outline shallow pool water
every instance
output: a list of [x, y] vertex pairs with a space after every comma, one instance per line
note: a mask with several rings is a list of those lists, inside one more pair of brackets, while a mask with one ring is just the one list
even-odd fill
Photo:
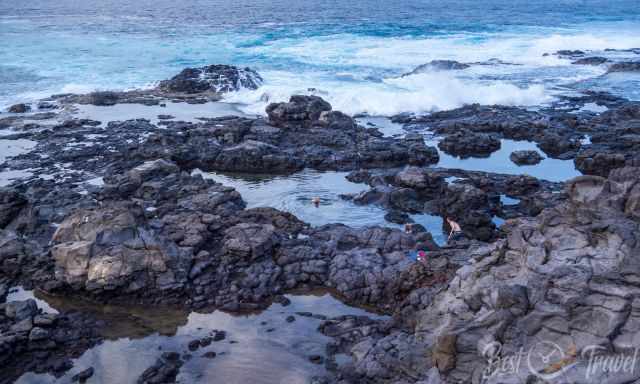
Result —
[[386, 136], [389, 137], [400, 137], [405, 135], [406, 133], [401, 124], [397, 124], [392, 122], [389, 118], [382, 116], [367, 116], [355, 119], [359, 124], [368, 128], [372, 127], [376, 128]]
[[[545, 157], [538, 165], [531, 165], [519, 166], [512, 162], [509, 157], [512, 152], [518, 150], [535, 150], [544, 155], [537, 147], [536, 143], [525, 141], [517, 141], [506, 139], [501, 139], [501, 148], [486, 158], [468, 158], [464, 159], [449, 155], [438, 149], [440, 157], [440, 161], [436, 166], [448, 168], [454, 168], [473, 171], [481, 171], [497, 173], [518, 175], [519, 174], [526, 174], [540, 179], [559, 182], [568, 180], [581, 175], [581, 174], [575, 167], [573, 160], [562, 160]], [[437, 142], [433, 141], [428, 143], [437, 147]]]
[[[354, 227], [361, 227], [377, 225], [401, 229], [402, 225], [387, 222], [384, 218], [387, 211], [380, 206], [372, 205], [359, 205], [340, 197], [340, 195], [355, 194], [371, 189], [368, 185], [351, 182], [345, 178], [348, 172], [322, 172], [311, 170], [305, 170], [288, 176], [274, 176], [235, 174], [226, 174], [196, 170], [193, 174], [200, 174], [204, 177], [234, 188], [240, 193], [248, 208], [263, 207], [270, 207], [294, 214], [298, 218], [314, 226], [319, 226], [332, 223], [341, 223]], [[414, 221], [424, 226], [441, 245], [444, 241], [444, 235], [442, 231], [442, 221], [441, 217], [425, 214], [410, 215]], [[313, 197], [318, 197], [321, 201], [317, 207], [313, 202]]]
[[[16, 383], [28, 384], [62, 382], [69, 382], [73, 375], [90, 367], [96, 371], [90, 381], [108, 384], [131, 383], [164, 352], [172, 351], [191, 355], [180, 370], [177, 382], [190, 383], [196, 381], [234, 384], [247, 383], [307, 383], [311, 377], [325, 373], [324, 365], [313, 364], [308, 357], [315, 355], [325, 356], [326, 344], [331, 340], [317, 330], [322, 319], [298, 314], [303, 312], [330, 317], [345, 315], [363, 315], [378, 318], [382, 316], [343, 304], [325, 291], [313, 294], [301, 295], [286, 295], [291, 301], [290, 305], [273, 304], [264, 311], [246, 314], [231, 314], [219, 311], [204, 313], [195, 312], [187, 313], [174, 310], [163, 310], [156, 308], [122, 308], [110, 306], [93, 307], [89, 304], [78, 304], [77, 309], [94, 313], [108, 322], [108, 327], [103, 330], [106, 340], [74, 360], [74, 367], [57, 381], [52, 375], [28, 373], [22, 376]], [[188, 350], [188, 342], [209, 336], [216, 331], [226, 331], [226, 338], [194, 351]], [[51, 306], [66, 310], [75, 309], [73, 302], [48, 297]], [[203, 353], [212, 351], [218, 354], [213, 359], [204, 357]], [[285, 319], [294, 315], [295, 321], [289, 322]]]
[[13, 140], [9, 139], [0, 139], [0, 163], [4, 162], [7, 158], [19, 155], [28, 152], [34, 148], [37, 144], [35, 141], [23, 139], [17, 139]]
[[[549, 158], [538, 148], [536, 143], [527, 141], [518, 141], [507, 139], [501, 139], [501, 148], [487, 157], [478, 157], [462, 158], [450, 155], [439, 149], [437, 145], [441, 137], [435, 137], [431, 131], [426, 129], [422, 132], [425, 136], [425, 143], [436, 148], [441, 159], [435, 166], [439, 167], [507, 174], [527, 174], [537, 178], [552, 181], [564, 181], [582, 175], [575, 167], [573, 160], [562, 160]], [[517, 150], [535, 150], [545, 157], [538, 165], [518, 166], [509, 159], [510, 153]], [[380, 130], [390, 135], [400, 130], [404, 131], [402, 124], [391, 122], [389, 118], [380, 117], [375, 119], [375, 125], [384, 128]], [[451, 182], [456, 180], [451, 177]]]
[[[76, 105], [77, 110], [76, 115], [79, 118], [85, 118], [100, 121], [105, 125], [110, 121], [121, 121], [133, 119], [148, 119], [151, 123], [156, 124], [162, 121], [173, 121], [202, 122], [197, 118], [212, 118], [235, 115], [236, 116], [247, 116], [238, 109], [235, 104], [229, 103], [212, 102], [201, 104], [196, 104], [167, 102], [165, 107], [158, 105], [149, 106], [141, 104], [117, 104], [112, 106]], [[169, 115], [173, 117], [169, 119], [159, 119], [158, 115]]]

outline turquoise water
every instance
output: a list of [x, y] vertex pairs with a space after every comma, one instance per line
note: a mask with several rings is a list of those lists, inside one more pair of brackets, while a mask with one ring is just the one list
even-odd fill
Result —
[[[256, 67], [267, 81], [258, 91], [246, 91], [228, 96], [229, 101], [243, 103], [245, 113], [261, 113], [267, 101], [283, 100], [291, 94], [314, 88], [337, 108], [350, 113], [367, 113], [378, 115], [452, 108], [470, 102], [533, 105], [548, 102], [553, 95], [598, 78], [598, 86], [622, 94], [637, 95], [637, 83], [601, 81], [604, 67], [574, 66], [569, 60], [542, 54], [562, 49], [602, 50], [606, 48], [640, 48], [640, 9], [636, 0], [529, 1], [413, 0], [395, 2], [356, 0], [347, 2], [331, 0], [221, 1], [82, 1], [78, 0], [13, 2], [2, 0], [0, 9], [0, 106], [63, 92], [84, 92], [96, 89], [121, 89], [150, 86], [185, 67], [216, 63], [228, 63]], [[451, 59], [466, 62], [485, 62], [493, 57], [511, 64], [479, 65], [453, 73], [430, 73], [402, 78], [397, 76], [433, 59]]]

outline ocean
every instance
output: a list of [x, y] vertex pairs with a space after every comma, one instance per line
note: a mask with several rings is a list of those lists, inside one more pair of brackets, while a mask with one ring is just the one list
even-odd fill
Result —
[[[640, 58], [640, 54], [614, 51], [640, 47], [640, 5], [637, 0], [493, 0], [487, 1], [465, 0], [440, 1], [434, 0], [379, 1], [375, 0], [253, 0], [113, 1], [43, 0], [17, 2], [4, 0], [0, 2], [0, 107], [62, 93], [149, 87], [187, 67], [218, 63], [255, 67], [265, 79], [265, 85], [256, 91], [245, 90], [226, 96], [225, 101], [239, 104], [244, 113], [261, 114], [268, 102], [283, 100], [296, 93], [317, 93], [338, 109], [348, 113], [387, 116], [404, 112], [420, 113], [453, 108], [469, 103], [537, 106], [552, 101], [554, 96], [587, 87], [611, 92], [633, 99], [640, 99], [640, 74], [605, 74], [606, 66], [571, 65], [571, 59], [551, 54], [562, 49], [588, 50], [600, 56]], [[478, 64], [459, 71], [436, 71], [400, 77], [422, 63], [443, 59]]]

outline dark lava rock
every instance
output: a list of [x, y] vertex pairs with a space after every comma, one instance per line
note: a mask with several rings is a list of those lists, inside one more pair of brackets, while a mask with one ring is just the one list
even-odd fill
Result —
[[90, 367], [78, 373], [72, 377], [72, 382], [78, 382], [82, 383], [86, 382], [89, 378], [93, 376], [94, 372], [94, 368]]
[[604, 151], [600, 151], [596, 149], [587, 149], [580, 152], [574, 160], [577, 169], [584, 174], [589, 175], [596, 175], [604, 177], [607, 177], [611, 171], [617, 168], [625, 167], [626, 162], [626, 158], [624, 154], [620, 153], [615, 153]]
[[200, 340], [193, 340], [188, 343], [188, 349], [191, 351], [195, 351], [200, 348], [201, 342], [200, 344]]
[[480, 189], [472, 185], [466, 184], [448, 184], [446, 195], [443, 197], [442, 216], [452, 218], [459, 223], [464, 233], [471, 238], [478, 239], [482, 241], [488, 241], [493, 238], [494, 234], [495, 225], [492, 220], [491, 207], [487, 193]]
[[609, 62], [608, 58], [595, 56], [593, 57], [586, 57], [572, 62], [572, 64], [581, 65], [600, 65]]
[[137, 384], [175, 383], [180, 367], [184, 364], [177, 352], [165, 352], [151, 367], [147, 368], [137, 380]]
[[7, 188], [0, 188], [0, 228], [3, 228], [9, 224], [26, 204], [27, 201], [26, 198], [17, 191], [13, 189]]
[[386, 213], [384, 217], [385, 220], [392, 223], [399, 224], [412, 223], [413, 221], [409, 215], [407, 213], [395, 210]]
[[585, 52], [580, 50], [558, 50], [555, 54], [559, 56], [580, 56], [585, 54]]
[[178, 92], [190, 94], [205, 92], [225, 93], [230, 92], [237, 91], [243, 88], [250, 89], [256, 89], [261, 85], [263, 80], [259, 74], [254, 70], [250, 68], [240, 68], [228, 65], [211, 65], [199, 68], [187, 68], [171, 79], [160, 82], [159, 88], [166, 92]]
[[317, 96], [292, 96], [289, 102], [272, 104], [267, 107], [269, 122], [261, 119], [231, 118], [212, 119], [203, 125], [186, 125], [179, 123], [167, 125], [175, 129], [158, 130], [141, 146], [128, 156], [146, 159], [167, 158], [186, 168], [199, 168], [206, 171], [248, 172], [257, 173], [291, 173], [307, 167], [317, 169], [351, 170], [362, 168], [387, 167], [410, 164], [423, 165], [437, 162], [438, 154], [435, 148], [426, 146], [423, 139], [399, 139], [380, 137], [379, 132], [357, 125], [352, 118], [340, 112], [332, 111], [330, 105]]
[[291, 315], [286, 317], [286, 322], [291, 323], [295, 321], [297, 319], [293, 316]]
[[492, 135], [475, 133], [471, 131], [461, 131], [456, 133], [448, 135], [437, 144], [439, 148], [448, 154], [463, 157], [485, 157], [500, 149], [501, 143], [499, 139]]
[[204, 358], [212, 359], [216, 357], [217, 355], [217, 353], [213, 351], [209, 351], [205, 353], [201, 356]]
[[13, 113], [25, 113], [30, 111], [31, 109], [31, 107], [29, 105], [22, 103], [18, 104], [16, 104], [9, 107], [8, 112]]
[[25, 319], [30, 319], [38, 313], [38, 309], [35, 300], [30, 299], [23, 301], [13, 301], [8, 303], [4, 305], [4, 314], [7, 318], [11, 319], [16, 322], [19, 322]]
[[565, 159], [573, 158], [581, 145], [580, 141], [578, 139], [553, 133], [548, 133], [543, 136], [538, 145], [541, 150], [551, 157]]
[[38, 109], [41, 110], [47, 110], [56, 109], [59, 107], [55, 104], [50, 102], [43, 101], [38, 103]]
[[403, 74], [402, 77], [433, 71], [459, 70], [462, 70], [470, 67], [469, 64], [462, 63], [452, 60], [434, 60], [428, 63], [420, 65], [410, 72]]
[[511, 161], [518, 165], [534, 165], [540, 163], [544, 158], [537, 151], [533, 150], [518, 150], [520, 151], [515, 151], [510, 154]]
[[287, 296], [282, 295], [278, 295], [274, 297], [273, 302], [276, 303], [277, 303], [283, 306], [287, 306], [291, 304], [291, 300], [286, 297]]
[[313, 355], [309, 357], [309, 361], [315, 364], [322, 364], [324, 361], [324, 357], [320, 355]]
[[23, 301], [15, 301], [8, 303], [0, 304], [0, 373], [0, 383], [10, 383], [26, 372], [51, 373], [58, 377], [73, 366], [71, 359], [79, 356], [101, 340], [97, 328], [105, 326], [87, 315], [79, 312], [54, 314], [42, 314], [33, 299]]
[[226, 337], [226, 332], [224, 331], [216, 331], [213, 336], [213, 341], [216, 342], [224, 340]]
[[93, 92], [87, 95], [86, 102], [93, 105], [100, 106], [111, 106], [117, 104], [119, 101], [120, 97], [119, 93], [110, 91], [96, 91], [98, 92]]
[[631, 62], [621, 62], [613, 64], [608, 68], [608, 73], [621, 72], [640, 72], [640, 61], [635, 61]]
[[270, 123], [278, 127], [289, 128], [299, 126], [309, 127], [312, 123], [318, 121], [322, 112], [326, 112], [331, 111], [332, 107], [328, 102], [317, 96], [293, 95], [287, 103], [273, 103], [267, 106], [266, 111], [268, 115]]
[[161, 114], [156, 117], [160, 120], [170, 120], [175, 118], [174, 116], [165, 114]]

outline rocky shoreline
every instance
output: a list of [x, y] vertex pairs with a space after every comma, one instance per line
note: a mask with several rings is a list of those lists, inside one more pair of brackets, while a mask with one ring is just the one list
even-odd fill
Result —
[[[3, 383], [16, 381], [24, 372], [48, 372], [59, 376], [71, 367], [70, 361], [101, 341], [102, 320], [88, 313], [72, 311], [45, 315], [32, 300], [4, 302], [11, 287], [26, 286], [56, 297], [75, 297], [101, 305], [147, 305], [189, 310], [218, 309], [233, 312], [264, 309], [273, 303], [286, 303], [285, 293], [328, 289], [348, 305], [372, 308], [391, 317], [383, 319], [347, 315], [323, 319], [318, 331], [332, 339], [323, 355], [311, 359], [325, 366], [328, 374], [312, 379], [316, 383], [561, 382], [579, 382], [586, 369], [582, 351], [595, 344], [609, 354], [630, 352], [640, 331], [637, 319], [640, 199], [640, 104], [602, 93], [586, 92], [580, 97], [564, 97], [552, 105], [535, 111], [516, 107], [472, 105], [422, 116], [397, 115], [391, 120], [404, 125], [407, 134], [391, 138], [375, 127], [362, 125], [317, 96], [294, 96], [287, 102], [269, 104], [265, 117], [221, 116], [186, 122], [159, 116], [157, 125], [145, 119], [106, 122], [79, 118], [73, 113], [79, 103], [107, 107], [122, 104], [161, 105], [172, 102], [203, 103], [219, 100], [222, 93], [260, 86], [262, 79], [254, 70], [221, 65], [187, 69], [152, 90], [55, 96], [32, 106], [12, 106], [7, 117], [0, 117], [1, 140], [24, 140], [35, 143], [31, 150], [5, 159], [0, 171], [23, 171], [32, 175], [0, 187], [0, 329]], [[369, 190], [341, 197], [354, 204], [383, 207], [388, 221], [408, 225], [406, 230], [384, 227], [355, 228], [339, 223], [313, 227], [290, 213], [269, 207], [249, 208], [238, 191], [192, 171], [289, 174], [302, 170], [349, 171], [348, 180], [368, 185]], [[463, 157], [485, 157], [499, 149], [503, 139], [532, 141], [546, 157], [573, 161], [584, 176], [565, 182], [553, 182], [532, 177], [436, 167], [440, 154], [427, 135], [443, 153]], [[490, 360], [533, 348], [542, 341], [552, 341], [566, 353], [561, 360], [538, 365], [535, 373], [524, 366], [509, 372], [492, 371]], [[410, 214], [425, 214], [457, 220], [465, 236], [439, 246], [427, 228], [411, 221]], [[185, 357], [167, 350], [137, 382], [175, 382]], [[511, 154], [515, 166], [534, 166], [544, 157], [536, 151]], [[406, 255], [419, 250], [428, 250], [428, 262], [416, 262]], [[608, 108], [600, 114], [581, 109], [589, 102]], [[632, 372], [620, 382], [640, 379], [640, 372]], [[336, 364], [337, 354], [350, 357], [346, 364]], [[93, 369], [78, 376], [77, 381], [90, 379]], [[459, 70], [455, 63], [438, 63]], [[503, 196], [517, 202], [505, 205]], [[508, 220], [501, 227], [495, 219]]]

